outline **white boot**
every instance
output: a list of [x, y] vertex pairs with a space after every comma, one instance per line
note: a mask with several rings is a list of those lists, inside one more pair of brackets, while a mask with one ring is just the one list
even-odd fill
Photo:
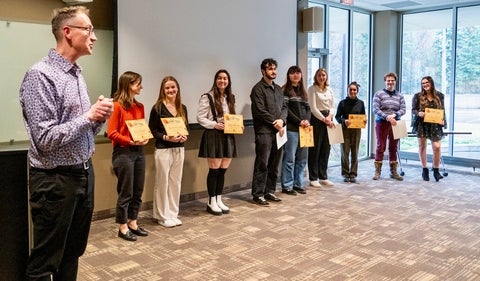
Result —
[[222, 215], [222, 210], [218, 207], [216, 199], [216, 197], [209, 197], [209, 200], [207, 204], [207, 212], [208, 212], [214, 215]]
[[216, 197], [216, 201], [218, 206], [221, 210], [223, 214], [228, 214], [230, 210], [229, 207], [228, 207], [223, 203], [221, 197], [222, 199], [222, 195], [217, 195]]

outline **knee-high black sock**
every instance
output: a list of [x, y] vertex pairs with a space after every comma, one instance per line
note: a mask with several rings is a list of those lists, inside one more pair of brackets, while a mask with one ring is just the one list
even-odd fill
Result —
[[218, 171], [218, 173], [216, 187], [216, 195], [222, 195], [223, 191], [225, 178], [225, 174], [227, 169], [221, 168], [219, 168]]
[[214, 169], [210, 168], [209, 171], [207, 178], [207, 189], [209, 197], [213, 197], [216, 196], [216, 189], [218, 178], [219, 169]]

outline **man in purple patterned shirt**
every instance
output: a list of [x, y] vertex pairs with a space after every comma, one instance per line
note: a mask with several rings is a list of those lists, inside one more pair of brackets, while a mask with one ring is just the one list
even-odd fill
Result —
[[394, 179], [402, 181], [403, 177], [399, 175], [397, 171], [398, 163], [397, 155], [399, 139], [394, 139], [393, 135], [392, 126], [396, 125], [398, 120], [406, 113], [406, 106], [404, 97], [400, 92], [395, 89], [397, 79], [397, 75], [394, 73], [387, 73], [384, 77], [386, 87], [383, 89], [376, 92], [373, 99], [373, 112], [375, 116], [375, 130], [377, 141], [375, 159], [375, 173], [372, 180], [377, 180], [380, 178], [385, 149], [387, 146], [387, 138], [388, 140], [388, 153], [390, 168], [390, 177]]
[[29, 69], [26, 74], [20, 89], [20, 101], [23, 112], [25, 126], [31, 143], [28, 155], [30, 163], [29, 182], [30, 202], [34, 243], [27, 265], [26, 280], [59, 280], [76, 280], [78, 268], [78, 259], [85, 252], [93, 211], [94, 173], [91, 160], [94, 150], [94, 137], [111, 114], [113, 109], [112, 100], [101, 97], [91, 106], [84, 78], [81, 73], [81, 68], [76, 62], [79, 57], [91, 54], [96, 38], [89, 15], [89, 10], [82, 6], [74, 6], [55, 9], [52, 21], [52, 30], [57, 43], [56, 48], [49, 51], [48, 55]]

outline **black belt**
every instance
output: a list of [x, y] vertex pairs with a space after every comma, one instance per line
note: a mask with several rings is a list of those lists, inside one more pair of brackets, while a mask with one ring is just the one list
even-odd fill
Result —
[[125, 146], [120, 146], [118, 145], [114, 147], [117, 149], [127, 149], [131, 151], [142, 151], [143, 147], [144, 146], [139, 145]]
[[33, 170], [45, 172], [56, 172], [75, 171], [82, 171], [87, 170], [90, 168], [91, 164], [91, 159], [90, 159], [86, 161], [78, 164], [70, 165], [64, 165], [58, 166], [54, 168], [50, 169], [45, 169], [33, 167], [30, 168]]

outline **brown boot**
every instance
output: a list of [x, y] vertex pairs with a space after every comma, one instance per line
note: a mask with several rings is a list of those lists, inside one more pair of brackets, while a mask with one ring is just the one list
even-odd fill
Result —
[[390, 164], [390, 178], [395, 179], [401, 181], [403, 181], [403, 177], [398, 174], [397, 172], [398, 162], [396, 161], [391, 161]]
[[374, 161], [375, 171], [375, 173], [373, 177], [373, 180], [378, 180], [380, 178], [382, 165], [384, 163], [381, 161]]

